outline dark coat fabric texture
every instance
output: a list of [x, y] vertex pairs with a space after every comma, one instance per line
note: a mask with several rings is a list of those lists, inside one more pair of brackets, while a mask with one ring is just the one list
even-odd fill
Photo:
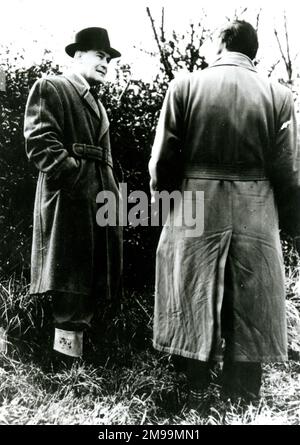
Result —
[[[279, 224], [286, 224], [293, 236], [300, 234], [299, 201], [300, 197], [299, 166], [296, 122], [292, 95], [289, 89], [258, 74], [251, 60], [244, 54], [229, 52], [223, 55], [211, 66], [200, 72], [180, 76], [171, 82], [162, 109], [149, 165], [152, 192], [166, 190], [179, 190], [183, 196], [181, 205], [174, 205], [163, 228], [157, 250], [154, 325], [154, 347], [165, 352], [203, 361], [228, 359], [232, 361], [257, 362], [283, 361], [287, 359], [287, 339], [285, 303], [284, 269], [279, 232]], [[175, 224], [176, 219], [184, 206], [202, 209], [203, 230], [197, 236], [191, 236], [189, 223]], [[193, 192], [187, 199], [184, 195], [185, 191]]]
[[[117, 202], [117, 215], [120, 195], [113, 171], [109, 134], [109, 123], [106, 112], [100, 101], [96, 101], [80, 76], [74, 73], [69, 75], [48, 76], [37, 81], [30, 92], [25, 113], [24, 133], [26, 142], [26, 150], [29, 160], [35, 164], [39, 171], [34, 208], [33, 236], [30, 292], [35, 295], [53, 291], [70, 294], [90, 295], [94, 292], [100, 292], [102, 297], [112, 300], [119, 295], [122, 271], [122, 231], [120, 227], [98, 227], [96, 220], [97, 207], [96, 196], [102, 190], [113, 192]], [[101, 160], [80, 154], [91, 152], [98, 154], [97, 149], [103, 154]]]

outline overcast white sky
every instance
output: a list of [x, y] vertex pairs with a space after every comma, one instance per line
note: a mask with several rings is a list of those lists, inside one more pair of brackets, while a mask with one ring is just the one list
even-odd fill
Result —
[[[39, 62], [45, 48], [52, 51], [56, 60], [60, 63], [65, 64], [69, 63], [69, 58], [64, 53], [64, 47], [73, 41], [75, 32], [85, 27], [92, 26], [102, 26], [108, 29], [112, 46], [122, 52], [122, 61], [132, 63], [134, 72], [137, 77], [151, 71], [151, 66], [154, 62], [147, 58], [139, 51], [133, 49], [134, 45], [148, 50], [155, 49], [152, 32], [149, 20], [146, 14], [146, 6], [149, 6], [154, 17], [159, 23], [161, 12], [161, 7], [165, 5], [165, 15], [166, 29], [170, 31], [174, 29], [184, 32], [187, 28], [190, 22], [197, 21], [202, 17], [202, 9], [207, 12], [207, 26], [212, 29], [221, 26], [228, 17], [232, 17], [234, 10], [248, 7], [249, 11], [243, 16], [247, 20], [254, 22], [257, 11], [262, 7], [261, 25], [259, 31], [259, 35], [263, 57], [262, 69], [267, 68], [279, 58], [273, 32], [274, 24], [279, 30], [282, 25], [283, 7], [287, 12], [290, 34], [292, 52], [296, 55], [300, 49], [299, 26], [300, 9], [299, 2], [295, 0], [276, 1], [266, 0], [239, 1], [231, 0], [220, 1], [214, 0], [186, 0], [182, 1], [168, 0], [60, 0], [6, 0], [1, 2], [0, 33], [0, 43], [5, 44], [12, 43], [14, 48], [24, 48], [26, 52], [26, 62]], [[207, 48], [208, 54], [211, 55], [211, 49]]]

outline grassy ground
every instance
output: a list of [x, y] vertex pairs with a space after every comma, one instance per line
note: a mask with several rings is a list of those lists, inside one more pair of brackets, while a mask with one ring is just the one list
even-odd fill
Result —
[[199, 412], [185, 408], [186, 390], [184, 380], [176, 377], [166, 357], [159, 356], [151, 351], [135, 352], [129, 365], [94, 366], [84, 363], [73, 366], [70, 371], [46, 372], [38, 363], [17, 360], [2, 357], [2, 365], [0, 369], [0, 391], [1, 397], [0, 424], [95, 424], [102, 425], [153, 424], [199, 425], [204, 424], [243, 424], [284, 425], [300, 423], [300, 383], [299, 376], [300, 366], [299, 362], [291, 361], [286, 365], [269, 366], [265, 368], [265, 375], [261, 401], [258, 406], [249, 405], [244, 407], [241, 402], [233, 403], [220, 401], [218, 384], [211, 385], [205, 395]]
[[123, 303], [123, 308], [116, 313], [102, 310], [102, 317], [95, 322], [95, 327], [86, 345], [87, 359], [68, 370], [54, 370], [50, 356], [52, 327], [50, 321], [51, 301], [33, 299], [28, 294], [28, 286], [21, 280], [11, 279], [0, 283], [0, 313], [1, 324], [8, 333], [9, 345], [7, 354], [0, 354], [0, 424], [91, 424], [106, 425], [145, 424], [177, 425], [226, 424], [278, 424], [282, 425], [300, 424], [300, 363], [299, 300], [297, 286], [300, 271], [293, 268], [287, 274], [289, 341], [290, 361], [286, 364], [265, 365], [261, 400], [258, 405], [244, 405], [241, 400], [235, 403], [221, 401], [219, 394], [218, 374], [203, 397], [203, 401], [198, 411], [186, 408], [187, 388], [184, 376], [176, 374], [168, 356], [158, 353], [151, 348], [152, 295], [129, 293]]

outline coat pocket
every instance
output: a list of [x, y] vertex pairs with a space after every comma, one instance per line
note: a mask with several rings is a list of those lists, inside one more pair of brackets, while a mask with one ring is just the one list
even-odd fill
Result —
[[84, 160], [71, 158], [77, 163], [72, 168], [60, 170], [57, 174], [51, 176], [45, 175], [45, 185], [46, 189], [50, 192], [55, 192], [61, 190], [68, 191], [66, 192], [73, 193], [77, 189], [77, 185], [82, 175], [83, 161]]

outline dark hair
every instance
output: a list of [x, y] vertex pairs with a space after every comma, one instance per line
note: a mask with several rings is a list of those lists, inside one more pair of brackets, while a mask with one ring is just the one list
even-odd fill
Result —
[[251, 24], [245, 21], [235, 20], [227, 25], [225, 28], [223, 28], [220, 34], [221, 42], [225, 44], [226, 49], [229, 51], [234, 51], [242, 53], [248, 56], [249, 58], [254, 59], [256, 55], [258, 48], [258, 42], [257, 33]]

